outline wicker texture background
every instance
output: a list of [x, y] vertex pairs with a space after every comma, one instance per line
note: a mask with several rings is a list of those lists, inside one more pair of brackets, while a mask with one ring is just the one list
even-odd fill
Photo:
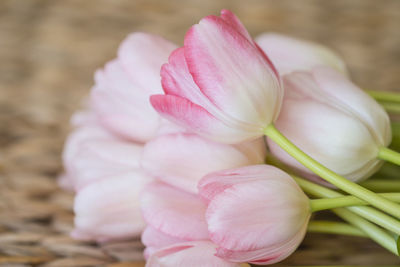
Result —
[[[396, 90], [400, 84], [400, 0], [371, 0], [303, 1], [275, 0], [260, 1], [200, 0], [196, 1], [162, 0], [139, 1], [127, 0], [31, 0], [0, 0], [0, 266], [141, 266], [141, 245], [138, 239], [99, 246], [75, 241], [67, 237], [72, 225], [73, 215], [71, 209], [73, 196], [58, 189], [55, 179], [62, 170], [60, 157], [64, 140], [69, 130], [69, 117], [80, 105], [93, 83], [93, 72], [114, 57], [119, 43], [131, 31], [144, 31], [154, 33], [181, 44], [185, 31], [202, 17], [209, 14], [218, 14], [220, 9], [227, 8], [237, 13], [253, 36], [265, 31], [277, 31], [320, 42], [335, 49], [346, 59], [353, 78], [360, 86], [373, 89]], [[399, 264], [399, 259], [366, 239], [311, 234], [306, 239], [300, 249], [282, 265], [321, 264]]]

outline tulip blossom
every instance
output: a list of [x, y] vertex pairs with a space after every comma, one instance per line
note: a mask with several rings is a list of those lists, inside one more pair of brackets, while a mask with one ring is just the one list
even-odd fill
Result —
[[268, 58], [251, 38], [239, 19], [231, 11], [223, 10], [220, 17], [214, 16], [209, 16], [202, 19], [199, 24], [193, 26], [186, 34], [183, 47], [177, 49], [170, 55], [169, 60], [161, 69], [162, 83], [165, 95], [153, 95], [150, 100], [154, 108], [164, 117], [185, 127], [190, 130], [208, 138], [225, 143], [237, 143], [263, 136], [263, 129], [275, 120], [278, 115], [283, 95], [279, 75]]
[[296, 71], [309, 71], [314, 67], [322, 65], [332, 67], [346, 74], [347, 73], [347, 69], [343, 60], [333, 51], [319, 44], [275, 33], [264, 33], [256, 38], [256, 42], [260, 47], [269, 57], [280, 74], [283, 75]]
[[208, 201], [206, 216], [210, 238], [218, 246], [216, 256], [232, 262], [248, 262], [256, 264], [270, 264], [278, 262], [290, 255], [299, 245], [305, 234], [311, 213], [309, 200], [297, 184], [288, 174], [270, 165], [255, 165], [236, 169], [226, 170], [209, 174], [200, 181], [199, 186], [200, 195]]
[[208, 241], [191, 241], [193, 242], [179, 243], [174, 245], [168, 246], [156, 252], [149, 258], [147, 262], [146, 267], [165, 267], [188, 266], [197, 266], [220, 267], [249, 267], [249, 264], [241, 264], [229, 262], [214, 255], [216, 247], [212, 242]]
[[64, 151], [63, 157], [66, 173], [60, 181], [65, 185], [76, 192], [74, 207], [75, 217], [75, 228], [71, 235], [78, 239], [104, 241], [125, 238], [139, 235], [145, 226], [139, 205], [139, 194], [146, 184], [153, 180], [140, 169], [139, 159], [142, 152], [142, 145], [119, 139], [101, 127], [89, 113], [80, 113], [74, 117], [77, 127], [67, 140]]
[[172, 134], [159, 136], [146, 144], [144, 148], [142, 159], [142, 167], [151, 175], [167, 183], [189, 192], [193, 193], [197, 193], [197, 183], [203, 176], [211, 172], [231, 168], [264, 163], [266, 152], [266, 147], [262, 138], [257, 140], [236, 145], [230, 145], [218, 143], [204, 139], [197, 135], [186, 133], [184, 134]]
[[139, 201], [139, 195], [147, 183], [152, 179], [139, 170], [135, 170], [127, 172], [109, 176], [85, 186], [78, 191], [76, 196], [74, 205], [75, 219], [75, 228], [72, 234], [73, 237], [81, 240], [95, 240], [101, 242], [118, 239], [124, 239], [139, 235], [145, 229], [145, 223], [142, 218]]
[[159, 73], [163, 63], [167, 62], [168, 56], [176, 47], [175, 45], [158, 36], [142, 33], [134, 33], [127, 37], [122, 43], [119, 49], [117, 58], [106, 64], [105, 68], [97, 71], [95, 75], [95, 85], [91, 91], [90, 106], [98, 116], [100, 123], [110, 131], [119, 136], [127, 139], [139, 142], [144, 142], [149, 140], [155, 136], [162, 122], [159, 116], [150, 105], [149, 100], [150, 95], [162, 92], [161, 81]]
[[[390, 122], [387, 114], [381, 106], [339, 72], [331, 68], [325, 67], [318, 67], [309, 72], [295, 72], [284, 77], [285, 96], [281, 113], [275, 125], [282, 133], [304, 152], [328, 168], [352, 181], [360, 181], [368, 177], [378, 170], [382, 163], [377, 157], [380, 148], [388, 146], [391, 141], [391, 135]], [[285, 163], [306, 174], [310, 177], [315, 177], [312, 172], [296, 161], [273, 142], [268, 140], [269, 146], [274, 156]]]

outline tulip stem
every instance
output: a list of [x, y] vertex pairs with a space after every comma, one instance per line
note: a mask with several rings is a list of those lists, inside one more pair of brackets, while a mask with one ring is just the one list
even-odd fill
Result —
[[[400, 222], [394, 218], [373, 208], [370, 207], [356, 206], [346, 208], [366, 219], [377, 224], [390, 231], [399, 235], [400, 235]], [[292, 176], [304, 191], [314, 196], [324, 198], [334, 198], [343, 197], [343, 194], [303, 179], [293, 175]]]
[[386, 147], [381, 147], [379, 151], [378, 158], [393, 163], [397, 165], [400, 165], [400, 153], [390, 149]]
[[[396, 255], [399, 255], [397, 251], [397, 244], [395, 239], [389, 233], [372, 223], [362, 218], [364, 217], [390, 230], [391, 225], [394, 221], [395, 224], [399, 222], [386, 214], [379, 214], [379, 212], [369, 207], [350, 207], [348, 208], [341, 208], [333, 209], [334, 212], [343, 219], [357, 227], [372, 239]], [[295, 180], [305, 192], [314, 196], [332, 198], [343, 196], [343, 195], [335, 191], [303, 179], [295, 176], [292, 176]], [[392, 222], [385, 220], [389, 220], [392, 219]], [[392, 231], [396, 233], [397, 231]]]
[[366, 92], [377, 101], [382, 101], [395, 102], [400, 103], [400, 94], [395, 92], [384, 91], [380, 91], [368, 90]]
[[376, 179], [370, 179], [372, 180], [368, 180], [361, 183], [359, 184], [366, 188], [374, 191], [375, 192], [400, 192], [400, 180], [377, 179]]
[[[310, 200], [311, 211], [313, 212], [330, 209], [342, 207], [357, 206], [363, 206], [368, 205], [368, 203], [356, 197], [352, 196], [341, 196], [343, 197], [330, 198], [316, 199]], [[400, 203], [400, 193], [381, 193], [379, 195], [397, 203]]]
[[282, 134], [272, 123], [264, 129], [264, 134], [276, 143], [289, 154], [306, 167], [325, 180], [336, 186], [340, 189], [359, 198], [384, 211], [400, 219], [400, 205], [389, 200], [357, 184], [350, 181], [327, 168], [306, 154], [302, 151]]
[[397, 245], [395, 238], [387, 232], [381, 228], [357, 215], [350, 211], [344, 208], [339, 208], [332, 210], [340, 217], [353, 225], [357, 227], [367, 235], [373, 240], [394, 254], [399, 256]]
[[342, 235], [346, 235], [362, 237], [369, 237], [365, 233], [358, 228], [346, 223], [329, 221], [310, 221], [308, 225], [307, 231], [310, 232], [317, 233], [338, 234]]
[[379, 102], [379, 103], [386, 111], [390, 113], [394, 113], [396, 114], [400, 113], [400, 103], [386, 102]]

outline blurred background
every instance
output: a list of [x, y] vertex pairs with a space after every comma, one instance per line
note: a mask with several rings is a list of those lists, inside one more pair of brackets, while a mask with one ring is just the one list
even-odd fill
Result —
[[[236, 13], [254, 37], [264, 31], [274, 31], [322, 43], [337, 51], [346, 61], [354, 81], [363, 88], [379, 90], [398, 90], [400, 83], [400, 0], [343, 0], [329, 1], [305, 0], [299, 1], [275, 0], [185, 0], [141, 0], [0, 0], [0, 266], [142, 266], [144, 263], [131, 263], [141, 255], [141, 246], [138, 240], [97, 246], [89, 243], [82, 243], [69, 239], [68, 233], [72, 227], [72, 196], [58, 189], [55, 179], [62, 171], [61, 156], [63, 142], [69, 130], [69, 117], [79, 107], [93, 84], [93, 72], [114, 57], [119, 44], [129, 32], [142, 31], [158, 34], [181, 45], [186, 30], [204, 16], [217, 13], [225, 7]], [[370, 241], [364, 239], [312, 234], [305, 239], [302, 248], [281, 265], [330, 264], [344, 264], [365, 265], [398, 263], [398, 259]]]

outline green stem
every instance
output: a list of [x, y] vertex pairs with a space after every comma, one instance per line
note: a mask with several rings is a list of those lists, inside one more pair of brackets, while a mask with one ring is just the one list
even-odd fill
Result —
[[[333, 210], [337, 215], [360, 229], [372, 239], [396, 255], [398, 255], [396, 241], [392, 236], [385, 231], [374, 224], [362, 218], [366, 216], [367, 219], [372, 219], [376, 216], [369, 217], [368, 215], [374, 213], [373, 211], [380, 212], [368, 207], [352, 207], [350, 208], [338, 208]], [[298, 177], [292, 176], [305, 192], [318, 197], [324, 197], [333, 198], [343, 196], [343, 195], [335, 191], [308, 181]], [[391, 217], [381, 213], [382, 219], [374, 222], [390, 230], [392, 223], [398, 224], [399, 222]], [[392, 231], [396, 233], [400, 231], [400, 226], [398, 225], [394, 228], [398, 228], [397, 231]], [[394, 221], [385, 221], [388, 219], [392, 219]]]
[[[377, 173], [372, 176], [376, 179], [382, 180], [387, 179], [396, 180], [398, 181], [400, 170], [400, 166], [393, 164], [389, 162], [385, 162], [381, 168], [379, 169]], [[367, 179], [370, 180], [372, 179]]]
[[383, 101], [394, 102], [400, 103], [400, 94], [395, 92], [384, 91], [380, 91], [368, 90], [366, 92], [372, 97], [377, 100], [379, 101]]
[[364, 237], [368, 237], [364, 232], [357, 228], [353, 226], [346, 223], [337, 222], [329, 221], [310, 221], [308, 225], [308, 227], [307, 232], [322, 233], [335, 234], [346, 235]]
[[[388, 230], [400, 235], [400, 222], [394, 218], [373, 208], [369, 207], [353, 206], [355, 207], [349, 207], [348, 209], [369, 220], [379, 225]], [[343, 194], [303, 179], [292, 175], [292, 176], [304, 191], [314, 196], [324, 198], [333, 198], [342, 197]]]
[[388, 191], [395, 192], [400, 192], [400, 180], [388, 180], [374, 179], [370, 179], [372, 180], [367, 180], [359, 184], [366, 188], [374, 191], [375, 192], [390, 192]]
[[395, 239], [389, 234], [385, 231], [372, 223], [364, 219], [348, 210], [344, 208], [340, 208], [333, 210], [336, 214], [353, 225], [357, 227], [372, 239], [379, 244], [394, 254], [399, 256], [397, 248], [397, 244]]
[[400, 103], [384, 102], [379, 102], [379, 103], [386, 111], [390, 113], [394, 113], [396, 114], [400, 113]]
[[346, 192], [353, 195], [390, 214], [400, 219], [400, 205], [380, 196], [365, 188], [346, 179], [320, 164], [302, 151], [278, 131], [272, 123], [264, 131], [265, 135], [271, 139], [292, 156], [306, 167], [322, 178]]
[[400, 165], [400, 153], [390, 149], [386, 147], [381, 147], [379, 151], [378, 158], [393, 163], [397, 165]]
[[[354, 206], [363, 206], [368, 205], [368, 203], [356, 197], [352, 196], [343, 196], [341, 197], [332, 198], [316, 199], [310, 200], [311, 211], [314, 212], [322, 210], [332, 209], [334, 208]], [[399, 203], [400, 201], [400, 193], [381, 193], [383, 194], [379, 194], [379, 195], [397, 203]]]

